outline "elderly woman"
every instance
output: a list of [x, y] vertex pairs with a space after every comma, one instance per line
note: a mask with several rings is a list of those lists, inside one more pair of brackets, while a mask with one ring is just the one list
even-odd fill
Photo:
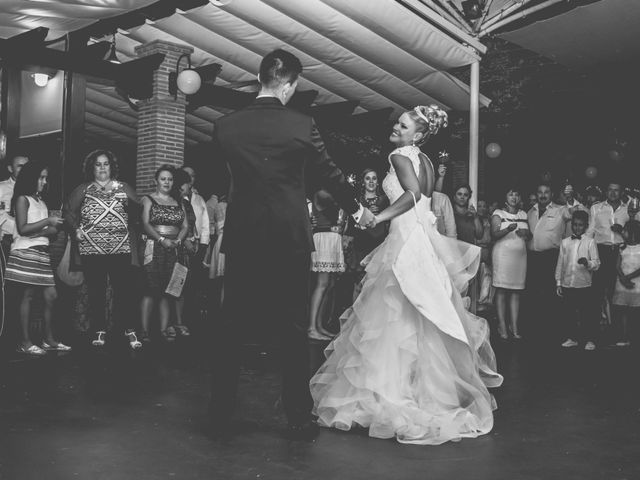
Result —
[[141, 336], [143, 341], [149, 341], [149, 331], [151, 316], [156, 303], [158, 308], [161, 334], [166, 341], [174, 341], [177, 334], [176, 327], [169, 325], [172, 306], [176, 306], [176, 301], [181, 295], [173, 296], [167, 291], [176, 263], [188, 264], [186, 249], [193, 245], [193, 239], [186, 239], [190, 230], [186, 211], [178, 192], [174, 188], [175, 168], [164, 164], [155, 173], [156, 190], [150, 195], [143, 197], [142, 224], [147, 238], [143, 263], [146, 276], [146, 287], [142, 301], [142, 331]]
[[133, 302], [134, 284], [132, 280], [135, 276], [132, 268], [137, 262], [134, 228], [131, 220], [137, 216], [132, 211], [139, 202], [136, 192], [126, 183], [118, 180], [118, 164], [116, 156], [108, 150], [95, 150], [85, 157], [84, 170], [85, 181], [70, 194], [64, 207], [63, 216], [72, 241], [77, 247], [73, 265], [82, 267], [87, 285], [89, 300], [90, 328], [92, 335], [92, 345], [100, 347], [105, 344], [107, 325], [105, 311], [107, 284], [108, 278], [112, 287], [114, 299], [114, 324], [122, 329], [132, 349], [141, 348], [134, 329], [135, 321]]

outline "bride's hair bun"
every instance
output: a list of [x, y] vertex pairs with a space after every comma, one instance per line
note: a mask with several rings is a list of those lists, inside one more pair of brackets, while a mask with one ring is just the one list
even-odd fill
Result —
[[446, 112], [436, 105], [431, 105], [427, 106], [417, 106], [412, 110], [417, 121], [426, 127], [427, 136], [435, 135], [439, 130], [441, 128], [446, 128], [448, 125], [448, 116]]

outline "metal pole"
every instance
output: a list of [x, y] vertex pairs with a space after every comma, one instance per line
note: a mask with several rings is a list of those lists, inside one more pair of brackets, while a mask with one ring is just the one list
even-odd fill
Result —
[[470, 121], [469, 144], [469, 184], [472, 190], [471, 203], [477, 206], [478, 184], [478, 176], [479, 124], [479, 60], [471, 64], [470, 93]]

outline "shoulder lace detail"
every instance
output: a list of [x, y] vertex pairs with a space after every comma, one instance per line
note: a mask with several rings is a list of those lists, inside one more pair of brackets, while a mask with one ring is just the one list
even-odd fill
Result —
[[405, 156], [411, 160], [414, 170], [417, 176], [419, 176], [420, 166], [420, 155], [421, 151], [418, 146], [408, 145], [401, 147], [397, 148], [390, 153], [388, 158], [390, 165], [390, 171], [395, 173], [393, 165], [391, 162], [391, 155], [397, 154]]

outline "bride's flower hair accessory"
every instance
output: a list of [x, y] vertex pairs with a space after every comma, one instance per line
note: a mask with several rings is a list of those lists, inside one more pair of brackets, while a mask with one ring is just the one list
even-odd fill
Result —
[[418, 117], [426, 124], [429, 136], [434, 135], [438, 132], [440, 128], [446, 128], [448, 125], [448, 116], [446, 112], [436, 105], [432, 105], [428, 106], [416, 106], [413, 110]]

